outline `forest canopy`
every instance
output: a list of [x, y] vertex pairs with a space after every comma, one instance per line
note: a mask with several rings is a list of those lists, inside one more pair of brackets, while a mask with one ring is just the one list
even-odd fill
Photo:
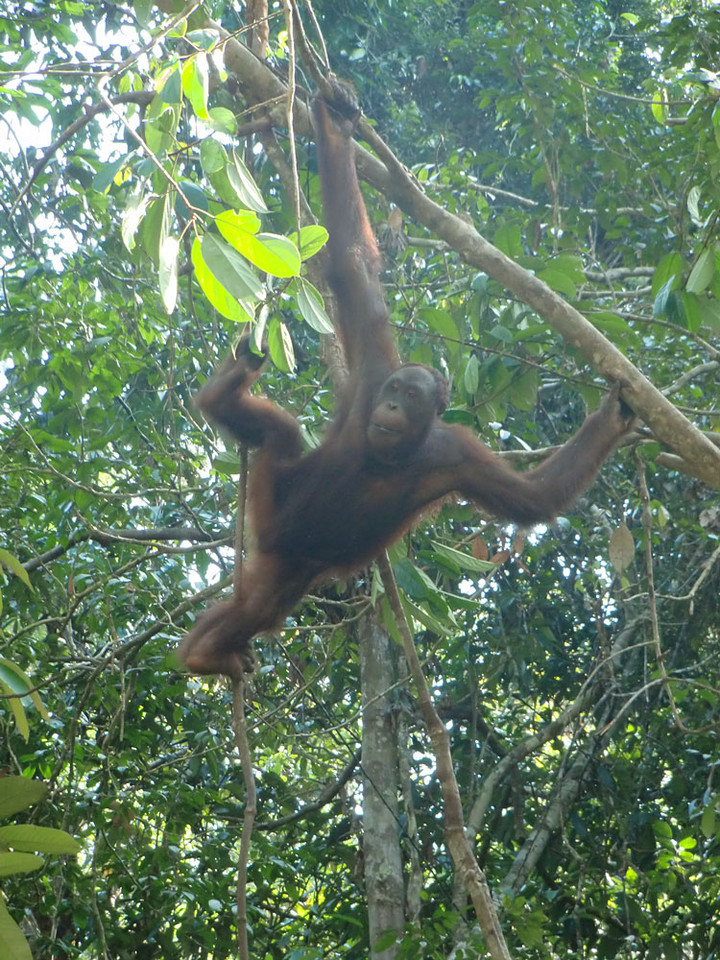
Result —
[[[0, 223], [0, 726], [0, 937], [10, 958], [477, 957], [712, 958], [720, 955], [720, 788], [717, 781], [720, 678], [720, 249], [717, 226], [720, 204], [720, 8], [708, 0], [332, 2], [118, 4], [6, 0], [0, 7]], [[436, 367], [451, 383], [445, 423], [464, 425], [517, 469], [531, 468], [572, 435], [615, 380], [640, 420], [588, 492], [552, 524], [522, 530], [494, 520], [464, 501], [446, 501], [361, 574], [314, 587], [281, 628], [256, 642], [257, 670], [244, 684], [186, 675], [174, 651], [204, 606], [228, 594], [252, 533], [245, 522], [245, 485], [253, 454], [204, 421], [192, 398], [244, 331], [269, 347], [261, 392], [298, 419], [306, 451], [318, 446], [343, 386], [343, 359], [332, 336], [335, 306], [326, 279], [327, 238], [308, 103], [331, 72], [354, 84], [364, 113], [356, 134], [356, 161], [364, 200], [380, 247], [393, 337], [404, 360]]]

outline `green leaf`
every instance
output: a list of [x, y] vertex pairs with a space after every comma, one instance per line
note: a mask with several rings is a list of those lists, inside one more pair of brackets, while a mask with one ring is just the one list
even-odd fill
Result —
[[192, 212], [185, 202], [185, 198], [193, 208], [206, 212], [210, 209], [208, 199], [205, 193], [196, 183], [186, 180], [180, 180], [179, 186], [184, 196], [177, 195], [176, 200], [176, 211], [185, 219], [190, 219]]
[[182, 99], [182, 84], [179, 63], [175, 63], [173, 66], [163, 72], [158, 79], [158, 94], [165, 104], [180, 104]]
[[177, 303], [178, 281], [178, 256], [179, 242], [176, 238], [167, 236], [160, 245], [158, 273], [160, 289], [164, 307], [168, 315], [172, 314]]
[[301, 262], [299, 251], [292, 241], [283, 236], [270, 233], [261, 233], [253, 237], [250, 248], [253, 252], [253, 256], [247, 255], [249, 260], [268, 273], [279, 278], [285, 278], [298, 276], [300, 272]]
[[666, 314], [673, 286], [677, 284], [677, 277], [673, 276], [666, 281], [659, 291], [655, 299], [653, 307], [653, 317], [660, 318]]
[[[31, 689], [34, 685], [29, 676], [15, 663], [5, 658], [0, 658], [0, 676], [9, 687], [16, 693], [23, 693]], [[37, 690], [33, 690], [28, 695], [45, 721], [50, 722], [50, 716]]]
[[0, 844], [4, 843], [17, 852], [33, 852], [49, 854], [58, 854], [77, 855], [83, 847], [71, 836], [62, 830], [29, 824], [17, 824], [0, 827]]
[[651, 104], [651, 111], [656, 121], [663, 125], [665, 124], [668, 116], [668, 108], [666, 95], [664, 90], [657, 90], [653, 98], [653, 102]]
[[293, 242], [300, 252], [301, 258], [305, 262], [326, 245], [329, 236], [327, 230], [323, 227], [319, 225], [309, 225], [301, 228], [300, 232], [295, 231], [289, 235], [289, 239]]
[[577, 292], [576, 286], [569, 272], [558, 266], [552, 265], [537, 273], [537, 278], [544, 282], [552, 289], [563, 294], [570, 299], [575, 299]]
[[159, 95], [154, 98], [148, 109], [144, 132], [146, 142], [150, 150], [157, 156], [161, 156], [169, 152], [174, 144], [177, 127], [181, 113], [181, 104], [165, 104]]
[[0, 942], [3, 947], [3, 960], [32, 960], [32, 954], [29, 946], [21, 930], [9, 914], [2, 894], [0, 894]]
[[393, 930], [388, 930], [380, 936], [373, 946], [373, 953], [384, 951], [391, 947], [396, 942], [398, 934]]
[[227, 175], [230, 183], [243, 205], [260, 213], [268, 213], [263, 197], [244, 163], [234, 150], [232, 156], [232, 163], [227, 165]]
[[146, 215], [141, 225], [140, 235], [142, 240], [142, 245], [154, 264], [157, 265], [159, 261], [159, 249], [162, 236], [167, 235], [168, 223], [168, 213], [164, 196], [153, 198], [149, 205]]
[[709, 839], [715, 836], [716, 828], [716, 813], [714, 805], [711, 803], [703, 809], [703, 812], [701, 818], [701, 830], [704, 836]]
[[414, 602], [407, 595], [403, 595], [401, 599], [402, 605], [409, 620], [415, 620], [423, 625], [434, 633], [440, 636], [448, 636], [453, 634], [456, 630], [456, 625], [453, 619], [449, 617], [445, 620], [440, 619], [431, 613], [424, 607]]
[[220, 234], [235, 248], [242, 235], [258, 233], [261, 223], [256, 213], [250, 210], [225, 210], [215, 218]]
[[202, 142], [200, 149], [200, 155], [201, 165], [205, 174], [209, 176], [225, 168], [228, 163], [228, 156], [223, 145], [213, 139], [209, 138]]
[[236, 322], [250, 322], [252, 318], [252, 310], [249, 305], [236, 299], [217, 279], [204, 259], [201, 241], [197, 237], [192, 245], [191, 258], [195, 273], [195, 277], [208, 300], [222, 315]]
[[230, 245], [214, 234], [206, 233], [203, 238], [201, 245], [203, 258], [209, 269], [218, 281], [227, 290], [239, 301], [264, 299], [265, 289], [259, 278], [250, 268], [246, 262]]
[[699, 309], [702, 325], [712, 330], [720, 331], [720, 303], [703, 298], [699, 303]]
[[433, 540], [432, 545], [432, 552], [446, 561], [454, 565], [459, 569], [468, 571], [474, 573], [483, 573], [495, 571], [497, 568], [497, 564], [492, 562], [478, 559], [471, 555]]
[[418, 314], [428, 327], [443, 336], [455, 340], [459, 338], [459, 333], [458, 328], [453, 318], [447, 311], [428, 307], [419, 309]]
[[14, 574], [28, 587], [32, 590], [33, 588], [27, 572], [18, 559], [12, 554], [4, 548], [0, 548], [0, 563], [6, 567]]
[[680, 279], [685, 269], [685, 262], [680, 254], [673, 253], [664, 257], [660, 262], [653, 275], [651, 286], [652, 296], [657, 297], [661, 289], [667, 285], [668, 281], [674, 281], [676, 285], [679, 285]]
[[407, 557], [401, 557], [393, 566], [394, 573], [398, 584], [405, 593], [416, 600], [423, 600], [438, 592], [438, 588], [428, 576]]
[[16, 874], [31, 872], [41, 868], [44, 864], [44, 858], [37, 855], [25, 853], [5, 852], [0, 851], [0, 877], [9, 876]]
[[151, 194], [139, 192], [135, 192], [131, 197], [123, 214], [121, 224], [121, 236], [126, 249], [131, 253], [135, 246], [135, 236], [153, 198]]
[[206, 121], [212, 129], [234, 136], [237, 132], [238, 127], [237, 120], [233, 112], [229, 108], [217, 106], [210, 109]]
[[308, 281], [298, 276], [288, 287], [288, 293], [295, 296], [301, 316], [308, 325], [319, 333], [329, 335], [334, 333], [332, 323], [326, 313], [322, 297], [319, 291]]
[[100, 193], [106, 192], [114, 182], [116, 174], [128, 163], [130, 158], [128, 154], [123, 154], [120, 158], [104, 165], [98, 172], [93, 180], [93, 188]]
[[500, 324], [496, 324], [490, 331], [491, 335], [503, 343], [510, 345], [513, 343], [514, 339], [513, 333], [506, 327]]
[[[284, 237], [272, 234], [249, 232], [240, 226], [241, 215], [232, 211], [226, 211], [217, 217], [218, 228], [227, 241], [248, 260], [260, 269], [273, 276], [285, 278], [299, 275], [301, 263], [298, 250], [292, 242]], [[249, 215], [257, 220], [253, 213]]]
[[133, 7], [139, 22], [142, 26], [146, 26], [149, 24], [152, 11], [154, 7], [152, 0], [133, 0]]
[[502, 224], [495, 233], [493, 240], [495, 246], [512, 259], [520, 259], [524, 254], [522, 235], [519, 224]]
[[222, 452], [212, 459], [212, 463], [213, 469], [222, 474], [229, 477], [239, 475], [241, 468], [239, 455], [228, 452]]
[[700, 209], [701, 190], [699, 186], [695, 185], [689, 190], [687, 200], [687, 209], [692, 221], [696, 226], [701, 227], [704, 225], [704, 219], [701, 214]]
[[488, 285], [488, 275], [483, 272], [479, 272], [473, 278], [471, 284], [472, 290], [482, 296], [486, 296]]
[[292, 372], [295, 367], [294, 349], [290, 335], [285, 324], [273, 317], [268, 330], [268, 342], [270, 355], [275, 365], [284, 372]]
[[693, 293], [683, 291], [672, 294], [681, 309], [682, 319], [687, 329], [693, 333], [699, 332], [703, 322], [703, 315], [701, 309], [701, 305], [707, 299], [704, 297], [700, 297]]
[[711, 282], [715, 273], [715, 250], [711, 247], [705, 248], [697, 259], [691, 271], [686, 284], [686, 290], [690, 293], [698, 294], [704, 291]]
[[207, 102], [209, 85], [207, 55], [202, 53], [188, 58], [182, 66], [182, 88], [185, 95], [190, 102], [196, 116], [203, 120], [208, 119]]
[[594, 312], [589, 314], [589, 318], [593, 324], [610, 336], [614, 339], [623, 339], [633, 334], [626, 320], [616, 314], [609, 312]]
[[470, 397], [474, 397], [479, 387], [479, 360], [473, 352], [470, 356], [466, 365], [463, 377], [464, 388]]
[[539, 372], [532, 368], [525, 368], [519, 375], [514, 378], [510, 386], [509, 401], [518, 409], [528, 412], [534, 409], [537, 399], [540, 382]]
[[[29, 736], [29, 724], [24, 706], [20, 698], [13, 697], [9, 699], [1, 701], [8, 705], [16, 724], [18, 732], [27, 743]], [[0, 692], [7, 693], [13, 693], [15, 692], [11, 686], [4, 681], [0, 679]]]
[[40, 801], [47, 794], [47, 787], [42, 781], [34, 780], [20, 776], [8, 776], [0, 778], [0, 819], [3, 819]]

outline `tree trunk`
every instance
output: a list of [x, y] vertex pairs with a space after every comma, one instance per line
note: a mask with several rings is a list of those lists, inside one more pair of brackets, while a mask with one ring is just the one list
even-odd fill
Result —
[[[391, 639], [370, 613], [362, 618], [358, 631], [363, 701], [363, 732], [362, 755], [364, 809], [364, 868], [369, 921], [369, 936], [371, 948], [386, 931], [393, 930], [401, 938], [404, 927], [404, 884], [398, 820], [398, 773], [397, 740], [391, 692], [396, 679], [396, 660]], [[372, 960], [393, 960], [398, 946], [394, 944], [387, 949], [371, 952]]]

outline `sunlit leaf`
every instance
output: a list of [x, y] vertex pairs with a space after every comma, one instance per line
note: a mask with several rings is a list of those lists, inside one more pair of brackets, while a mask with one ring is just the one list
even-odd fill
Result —
[[237, 120], [232, 111], [227, 108], [218, 106], [210, 109], [205, 122], [211, 125], [212, 129], [232, 135], [236, 135], [238, 126]]
[[9, 569], [16, 576], [31, 589], [33, 589], [27, 571], [16, 557], [4, 548], [0, 548], [0, 563]]
[[14, 693], [29, 691], [28, 696], [45, 721], [50, 721], [50, 716], [37, 690], [33, 689], [34, 685], [27, 673], [17, 664], [6, 658], [0, 658], [0, 677]]
[[317, 225], [308, 225], [301, 228], [300, 232], [295, 231], [289, 235], [289, 239], [293, 242], [300, 252], [301, 257], [303, 261], [307, 260], [324, 247], [328, 239], [328, 232], [323, 226]]
[[[18, 732], [27, 743], [29, 735], [29, 724], [24, 706], [21, 699], [17, 697], [11, 697], [0, 702], [7, 704], [13, 716]], [[13, 687], [0, 678], [0, 693], [7, 694], [11, 694], [15, 692]]]
[[262, 299], [265, 294], [263, 284], [247, 263], [232, 247], [219, 237], [213, 234], [206, 233], [202, 241], [202, 254], [206, 264], [217, 280], [237, 299], [243, 301], [250, 299], [257, 300]]
[[167, 313], [172, 314], [175, 308], [177, 300], [178, 258], [179, 241], [173, 237], [166, 237], [160, 246], [159, 255], [159, 265], [158, 272], [160, 289], [164, 307]]
[[208, 117], [207, 108], [208, 88], [209, 84], [207, 58], [205, 54], [198, 54], [187, 59], [182, 68], [182, 90], [192, 105], [195, 115], [199, 118], [204, 120]]
[[292, 242], [281, 236], [255, 232], [255, 222], [250, 221], [250, 231], [243, 228], [241, 220], [244, 213], [247, 221], [256, 216], [245, 211], [240, 214], [228, 210], [217, 218], [218, 227], [227, 241], [248, 260], [263, 271], [277, 277], [298, 276], [300, 269], [300, 258], [297, 249]]
[[121, 235], [126, 248], [131, 251], [135, 248], [135, 235], [146, 213], [152, 198], [152, 194], [137, 192], [132, 195], [124, 212], [121, 223]]
[[479, 559], [472, 555], [440, 543], [436, 541], [432, 541], [432, 548], [433, 552], [442, 558], [456, 565], [459, 569], [474, 573], [484, 573], [495, 570], [495, 564], [489, 561]]
[[[222, 315], [236, 322], [249, 322], [252, 318], [252, 311], [249, 305], [237, 299], [221, 284], [205, 261], [200, 241], [196, 238], [192, 247], [191, 257], [194, 268], [194, 275], [208, 300]], [[246, 299], [254, 300], [254, 296], [250, 296]], [[248, 290], [247, 285], [243, 289]]]

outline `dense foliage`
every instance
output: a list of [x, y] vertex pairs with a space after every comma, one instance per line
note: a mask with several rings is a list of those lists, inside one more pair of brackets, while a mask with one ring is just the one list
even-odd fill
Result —
[[[300, 418], [309, 446], [317, 442], [334, 402], [320, 343], [328, 323], [314, 292], [322, 230], [299, 236], [287, 180], [273, 151], [288, 155], [287, 130], [252, 129], [243, 78], [228, 76], [211, 50], [218, 36], [199, 8], [188, 25], [147, 4], [5, 1], [0, 7], [2, 136], [0, 339], [0, 570], [4, 570], [0, 619], [1, 769], [49, 784], [47, 799], [10, 820], [63, 829], [83, 843], [78, 858], [50, 854], [42, 870], [13, 876], [2, 890], [36, 957], [234, 957], [236, 865], [245, 794], [231, 723], [232, 696], [224, 682], [184, 676], [171, 652], [194, 614], [229, 583], [240, 458], [195, 412], [190, 398], [252, 315], [263, 318], [274, 362], [263, 375], [263, 391]], [[468, 828], [494, 893], [512, 954], [533, 957], [715, 957], [720, 955], [720, 803], [718, 779], [720, 516], [716, 490], [677, 470], [647, 434], [643, 443], [619, 452], [572, 514], [526, 536], [481, 518], [466, 504], [446, 504], [390, 553], [438, 708], [449, 727]], [[399, 2], [318, 0], [315, 6], [334, 71], [355, 81], [368, 117], [437, 202], [472, 219], [488, 239], [571, 301], [707, 435], [720, 431], [719, 119], [720, 8], [702, 0]], [[370, 570], [353, 582], [329, 584], [303, 603], [284, 632], [262, 640], [247, 709], [259, 799], [247, 880], [250, 936], [255, 957], [368, 956], [363, 800], [357, 755], [362, 731], [358, 649], [364, 619], [375, 617], [397, 636], [376, 575]], [[393, 320], [404, 356], [443, 368], [453, 382], [450, 418], [471, 425], [494, 449], [523, 452], [565, 440], [600, 397], [601, 377], [536, 314], [370, 190], [366, 199], [384, 251]], [[400, 665], [386, 712], [399, 747], [397, 835], [405, 859], [409, 923], [397, 955], [401, 957], [476, 956], [483, 943], [444, 846], [442, 805], [430, 746]], [[313, 142], [296, 136], [300, 187], [321, 220]], [[283, 77], [292, 65], [286, 21], [272, 6], [268, 61]], [[244, 8], [218, 2], [211, 14], [233, 35], [244, 28]], [[312, 86], [298, 62], [298, 83]]]

